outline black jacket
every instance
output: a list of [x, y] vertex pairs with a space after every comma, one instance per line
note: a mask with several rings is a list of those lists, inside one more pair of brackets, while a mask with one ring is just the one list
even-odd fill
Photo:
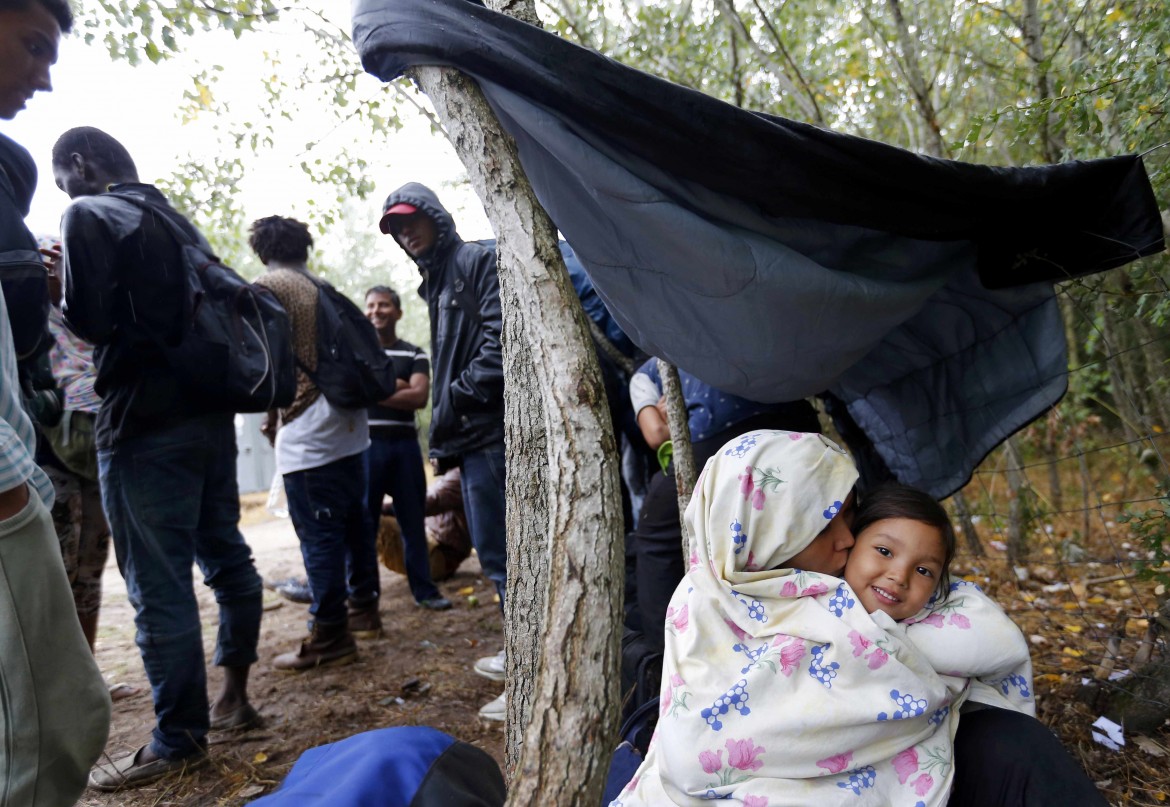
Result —
[[14, 351], [19, 359], [30, 358], [47, 351], [52, 341], [47, 330], [49, 302], [47, 274], [37, 247], [37, 241], [24, 224], [37, 181], [35, 164], [26, 150], [7, 137], [0, 135], [0, 278], [11, 327]]
[[[78, 198], [66, 211], [62, 219], [63, 277], [66, 294], [64, 315], [73, 332], [95, 345], [96, 390], [103, 400], [96, 423], [97, 447], [106, 449], [118, 441], [169, 427], [198, 414], [183, 392], [180, 380], [159, 349], [159, 340], [176, 345], [183, 335], [186, 273], [179, 245], [161, 220], [109, 193]], [[166, 198], [152, 185], [127, 183], [113, 187], [117, 193], [132, 194], [169, 209]], [[202, 236], [176, 211], [174, 219], [200, 241]]]
[[504, 388], [501, 346], [502, 319], [495, 252], [483, 245], [464, 242], [457, 233], [453, 219], [430, 189], [418, 183], [408, 183], [392, 193], [383, 209], [398, 203], [412, 204], [436, 223], [437, 241], [427, 256], [415, 259], [424, 280], [418, 291], [427, 302], [430, 314], [433, 385], [433, 404], [430, 437], [430, 455], [439, 459], [456, 461], [462, 454], [504, 441]]

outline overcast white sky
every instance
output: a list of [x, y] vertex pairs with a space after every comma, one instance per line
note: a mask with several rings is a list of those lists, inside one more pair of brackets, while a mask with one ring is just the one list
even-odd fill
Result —
[[[205, 121], [183, 124], [177, 114], [197, 59], [188, 54], [157, 65], [146, 63], [135, 67], [111, 60], [102, 45], [86, 46], [78, 30], [61, 43], [59, 62], [53, 70], [53, 93], [38, 93], [13, 121], [0, 121], [0, 130], [30, 150], [37, 162], [40, 178], [28, 224], [35, 233], [56, 232], [60, 215], [70, 200], [52, 184], [50, 149], [60, 133], [74, 126], [89, 125], [103, 129], [124, 143], [134, 158], [144, 182], [170, 175], [181, 155], [213, 156], [215, 145]], [[420, 181], [435, 188], [456, 217], [460, 232], [466, 238], [491, 237], [491, 229], [475, 194], [462, 179], [464, 170], [443, 135], [433, 135], [424, 119], [402, 106], [407, 125], [402, 131], [377, 138], [378, 146], [361, 146], [363, 132], [338, 129], [330, 115], [309, 114], [286, 126], [274, 152], [254, 159], [241, 186], [245, 214], [250, 218], [273, 214], [306, 215], [304, 201], [314, 193], [299, 167], [305, 142], [324, 139], [327, 153], [331, 144], [351, 143], [351, 152], [368, 159], [377, 193], [363, 209], [371, 227], [375, 226], [380, 202], [388, 192], [406, 181]], [[206, 35], [196, 50], [226, 67], [227, 78], [218, 92], [235, 94], [235, 107], [246, 110], [250, 94], [259, 92], [257, 78], [263, 49], [275, 50], [287, 64], [306, 54], [316, 57], [312, 41], [290, 33], [245, 35], [239, 42], [228, 36]], [[373, 94], [382, 91], [371, 76], [361, 92]]]

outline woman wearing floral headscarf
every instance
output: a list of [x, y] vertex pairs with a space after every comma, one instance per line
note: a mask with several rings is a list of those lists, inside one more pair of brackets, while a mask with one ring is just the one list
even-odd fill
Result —
[[821, 435], [755, 431], [733, 441], [707, 463], [685, 517], [692, 534], [691, 568], [676, 592], [667, 615], [661, 718], [646, 760], [614, 805], [694, 804], [724, 797], [752, 807], [840, 804], [925, 806], [946, 804], [952, 776], [952, 744], [959, 705], [968, 696], [971, 677], [985, 676], [985, 696], [1002, 706], [1031, 711], [1028, 650], [1018, 631], [996, 605], [973, 589], [962, 597], [964, 619], [896, 622], [880, 611], [868, 615], [846, 583], [832, 575], [800, 569], [841, 570], [853, 539], [845, 520], [857, 474], [851, 459]]

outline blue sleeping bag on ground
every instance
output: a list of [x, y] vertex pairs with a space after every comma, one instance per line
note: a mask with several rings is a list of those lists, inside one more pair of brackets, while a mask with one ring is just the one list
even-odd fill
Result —
[[255, 807], [486, 807], [502, 807], [506, 798], [505, 782], [496, 761], [482, 750], [430, 727], [394, 727], [367, 732], [304, 751], [278, 790], [251, 803]]

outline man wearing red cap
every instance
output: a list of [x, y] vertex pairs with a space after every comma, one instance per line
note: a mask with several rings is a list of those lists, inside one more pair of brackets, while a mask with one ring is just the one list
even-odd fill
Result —
[[[410, 182], [390, 194], [383, 207], [380, 230], [392, 236], [419, 267], [424, 281], [419, 291], [428, 304], [431, 326], [433, 373], [430, 456], [441, 472], [453, 467], [461, 468], [464, 505], [470, 533], [485, 575], [495, 583], [502, 605], [505, 593], [506, 573], [504, 410], [501, 340], [502, 321], [495, 251], [481, 244], [464, 242], [457, 233], [453, 219], [428, 187]], [[493, 680], [504, 681], [504, 658], [502, 653], [477, 661], [476, 672]], [[484, 719], [504, 720], [506, 707], [503, 694], [479, 711]]]

